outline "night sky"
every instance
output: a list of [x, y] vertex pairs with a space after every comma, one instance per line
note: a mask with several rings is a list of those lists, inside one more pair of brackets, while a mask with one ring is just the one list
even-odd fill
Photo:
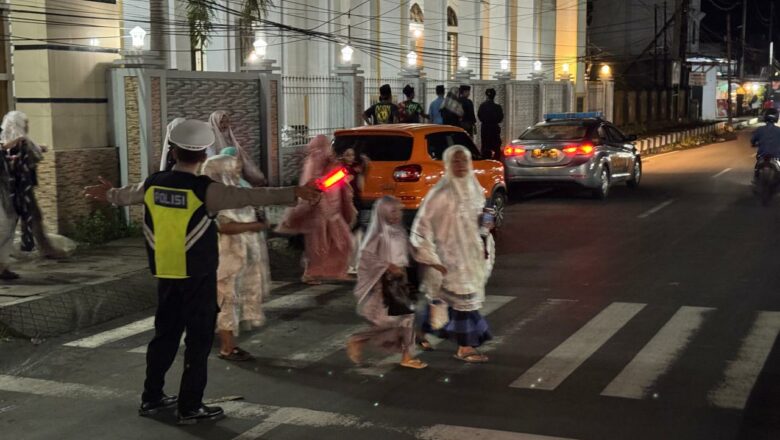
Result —
[[[769, 30], [770, 4], [774, 1], [774, 23], [773, 38], [775, 42], [775, 60], [780, 57], [780, 9], [780, 1], [774, 0], [746, 0], [747, 6], [745, 64], [746, 74], [758, 74], [761, 68], [768, 64]], [[725, 41], [727, 16], [731, 14], [732, 38], [732, 57], [739, 60], [741, 43], [741, 33], [743, 2], [739, 0], [702, 0], [702, 10], [706, 15], [702, 22], [700, 40], [702, 44], [701, 49], [704, 55], [725, 56], [726, 52], [725, 44], [717, 44]], [[721, 54], [716, 52], [722, 50]]]

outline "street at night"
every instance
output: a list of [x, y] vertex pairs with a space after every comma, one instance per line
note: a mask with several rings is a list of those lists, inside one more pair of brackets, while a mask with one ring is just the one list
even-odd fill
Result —
[[[257, 357], [246, 363], [229, 363], [212, 356], [205, 399], [225, 407], [227, 418], [217, 423], [178, 428], [172, 411], [151, 419], [135, 416], [145, 369], [144, 347], [151, 336], [151, 310], [31, 345], [28, 341], [3, 342], [0, 363], [0, 431], [6, 439], [160, 438], [177, 439], [496, 439], [768, 439], [780, 436], [780, 353], [775, 342], [780, 326], [780, 275], [776, 268], [780, 204], [762, 207], [748, 187], [755, 158], [745, 130], [737, 140], [645, 158], [644, 179], [639, 188], [614, 187], [607, 201], [592, 200], [577, 190], [515, 190], [502, 228], [497, 234], [498, 254], [483, 310], [495, 338], [481, 349], [490, 359], [488, 363], [469, 365], [452, 358], [456, 345], [432, 339], [436, 351], [420, 354], [429, 367], [419, 372], [398, 367], [393, 358], [372, 358], [370, 366], [352, 367], [343, 350], [347, 336], [364, 325], [355, 314], [350, 284], [301, 285], [293, 279], [278, 281], [264, 307], [269, 319], [264, 329], [240, 336], [239, 343]], [[176, 391], [182, 353], [168, 376], [168, 391]]]

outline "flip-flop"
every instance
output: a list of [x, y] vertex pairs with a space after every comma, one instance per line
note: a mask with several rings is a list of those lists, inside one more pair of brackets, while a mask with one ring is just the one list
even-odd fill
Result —
[[430, 342], [426, 340], [421, 340], [416, 342], [417, 346], [423, 351], [429, 352], [434, 351], [434, 348]]
[[411, 360], [406, 362], [402, 361], [400, 364], [402, 367], [414, 369], [423, 369], [427, 367], [428, 365], [427, 363], [423, 362], [418, 359], [413, 359]]
[[460, 355], [456, 353], [453, 357], [464, 362], [469, 363], [484, 363], [488, 362], [488, 357], [481, 353], [475, 351], [464, 355]]
[[218, 355], [219, 358], [224, 360], [238, 362], [253, 360], [253, 356], [248, 352], [238, 347], [234, 347], [234, 349], [230, 353], [226, 355], [220, 352]]

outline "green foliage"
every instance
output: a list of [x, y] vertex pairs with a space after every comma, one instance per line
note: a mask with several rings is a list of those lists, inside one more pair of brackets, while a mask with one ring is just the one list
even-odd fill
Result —
[[73, 224], [71, 237], [76, 241], [92, 245], [104, 243], [122, 238], [133, 237], [141, 236], [141, 230], [139, 226], [132, 224], [128, 225], [125, 221], [121, 210], [114, 208], [105, 208], [94, 211], [89, 215], [79, 219]]
[[[189, 27], [191, 44], [195, 47], [204, 48], [210, 39], [210, 35], [214, 28], [213, 22], [217, 8], [223, 8], [212, 0], [186, 0], [186, 11]], [[242, 29], [251, 28], [251, 24], [262, 20], [267, 12], [268, 8], [273, 6], [273, 0], [244, 0], [238, 14], [240, 14], [240, 25]], [[235, 15], [238, 11], [228, 10], [227, 13]]]

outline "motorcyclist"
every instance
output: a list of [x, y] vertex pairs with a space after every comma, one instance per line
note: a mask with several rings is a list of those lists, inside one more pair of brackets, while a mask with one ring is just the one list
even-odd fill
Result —
[[777, 109], [771, 108], [764, 111], [764, 121], [766, 125], [759, 128], [754, 132], [751, 138], [751, 145], [758, 148], [756, 168], [754, 174], [754, 183], [758, 173], [758, 168], [761, 158], [766, 157], [771, 157], [780, 158], [780, 127], [776, 126], [779, 114]]

